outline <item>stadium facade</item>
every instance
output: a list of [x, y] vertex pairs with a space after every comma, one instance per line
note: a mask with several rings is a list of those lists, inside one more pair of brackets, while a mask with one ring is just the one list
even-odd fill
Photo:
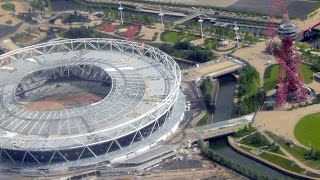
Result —
[[[171, 57], [159, 50], [147, 45], [123, 40], [107, 39], [70, 39], [49, 42], [28, 47], [9, 52], [0, 56], [0, 139], [1, 157], [6, 167], [19, 167], [23, 168], [44, 167], [53, 167], [60, 168], [81, 166], [85, 164], [110, 163], [118, 162], [144, 152], [151, 148], [174, 132], [182, 119], [185, 106], [185, 100], [183, 95], [180, 91], [181, 74], [178, 66]], [[46, 98], [74, 92], [95, 94], [100, 98], [91, 102], [85, 101], [78, 104], [69, 104], [62, 107], [51, 105]], [[62, 102], [65, 96], [61, 96]]]

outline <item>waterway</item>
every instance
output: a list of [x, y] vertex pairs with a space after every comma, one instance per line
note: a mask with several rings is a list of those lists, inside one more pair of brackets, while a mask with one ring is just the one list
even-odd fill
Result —
[[285, 180], [296, 180], [296, 178], [291, 177], [281, 173], [275, 170], [256, 161], [246, 157], [233, 150], [228, 144], [226, 136], [221, 138], [215, 139], [210, 139], [209, 142], [209, 146], [217, 153], [224, 158], [224, 159], [229, 160], [240, 165], [243, 167], [251, 170], [262, 176], [266, 176], [270, 179]]
[[235, 77], [231, 74], [226, 74], [228, 75], [220, 76], [218, 79], [220, 85], [219, 86], [216, 103], [216, 106], [213, 117], [213, 122], [219, 122], [224, 121], [230, 119], [232, 114], [234, 101], [234, 95], [236, 87], [236, 81]]

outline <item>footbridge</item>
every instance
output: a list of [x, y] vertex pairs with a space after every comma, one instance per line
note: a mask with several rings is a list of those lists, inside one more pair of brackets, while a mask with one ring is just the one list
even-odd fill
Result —
[[203, 13], [199, 11], [197, 12], [196, 12], [192, 14], [186, 16], [182, 18], [175, 21], [174, 22], [175, 25], [181, 24], [185, 22], [201, 15]]
[[316, 30], [317, 31], [319, 32], [320, 30], [320, 22], [317, 22], [317, 23], [313, 25], [305, 30], [301, 31], [300, 34], [304, 36], [303, 37], [307, 39], [313, 36]]
[[217, 77], [231, 73], [243, 68], [246, 64], [243, 62], [235, 58], [231, 57], [224, 57], [220, 60], [215, 61], [217, 62], [210, 62], [202, 64], [199, 66], [194, 68], [186, 69], [182, 71], [186, 76], [186, 79], [198, 81], [207, 77], [217, 78]]
[[233, 134], [235, 129], [239, 128], [246, 124], [253, 122], [253, 121], [255, 117], [254, 113], [249, 115], [244, 116], [237, 118], [228, 120], [220, 122], [214, 123], [199, 127], [196, 129], [198, 133], [201, 137], [203, 140], [208, 139]]

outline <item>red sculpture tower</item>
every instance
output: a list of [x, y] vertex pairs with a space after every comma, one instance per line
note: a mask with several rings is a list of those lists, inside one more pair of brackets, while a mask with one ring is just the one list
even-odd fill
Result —
[[[277, 106], [280, 107], [284, 106], [288, 100], [297, 102], [301, 102], [305, 101], [308, 97], [308, 93], [307, 88], [304, 87], [303, 78], [299, 72], [299, 68], [301, 63], [301, 56], [297, 51], [294, 45], [294, 41], [298, 36], [298, 30], [297, 26], [289, 22], [289, 17], [285, 6], [282, 0], [274, 0], [270, 12], [269, 28], [268, 29], [267, 35], [269, 38], [268, 44], [271, 48], [272, 53], [276, 56], [279, 64], [279, 72], [277, 84]], [[275, 9], [280, 8], [282, 15], [282, 22], [278, 28], [274, 28], [274, 23]], [[273, 38], [277, 35], [281, 39], [281, 44], [279, 49], [273, 49]]]

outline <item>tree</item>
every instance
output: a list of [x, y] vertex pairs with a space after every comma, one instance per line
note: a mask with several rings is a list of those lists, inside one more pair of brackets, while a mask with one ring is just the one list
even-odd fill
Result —
[[161, 50], [168, 54], [174, 53], [173, 52], [173, 46], [170, 44], [161, 44], [159, 48]]
[[190, 42], [187, 42], [184, 41], [180, 42], [174, 43], [176, 44], [172, 47], [179, 50], [188, 50], [192, 48], [192, 46]]
[[34, 9], [43, 10], [44, 10], [44, 6], [45, 8], [43, 0], [33, 0], [31, 4], [31, 5]]

